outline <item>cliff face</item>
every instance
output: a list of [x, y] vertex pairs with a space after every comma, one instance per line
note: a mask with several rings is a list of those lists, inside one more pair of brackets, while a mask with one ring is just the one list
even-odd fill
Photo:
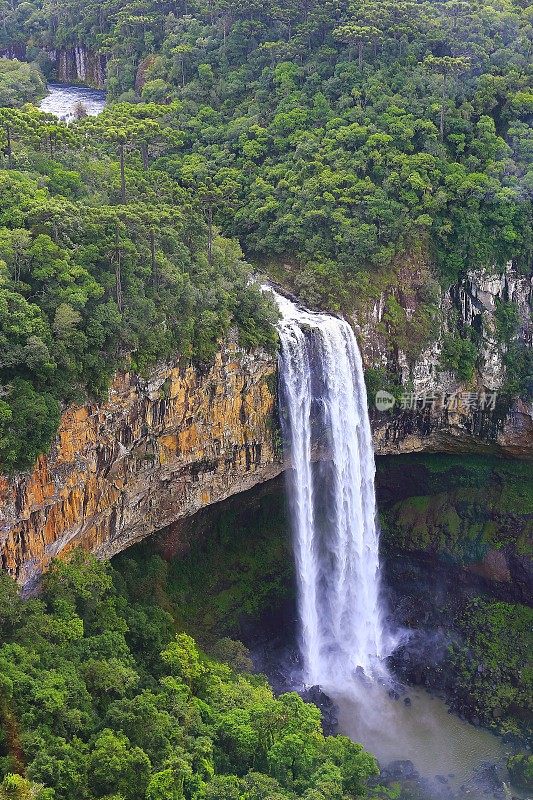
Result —
[[105, 72], [106, 64], [105, 57], [100, 54], [87, 50], [82, 44], [74, 47], [57, 49], [48, 54], [55, 67], [58, 81], [67, 83], [79, 82], [95, 88], [101, 89], [105, 88]]
[[[48, 62], [55, 75], [55, 79], [63, 83], [81, 83], [96, 89], [105, 89], [106, 57], [101, 54], [88, 49], [83, 44], [69, 47], [63, 47], [47, 51], [41, 48], [41, 55], [44, 61]], [[22, 61], [26, 60], [26, 45], [19, 43], [13, 43], [0, 49], [0, 57], [11, 59], [16, 58]]]
[[[276, 358], [263, 353], [247, 354], [228, 343], [218, 354], [211, 368], [204, 370], [170, 364], [159, 367], [146, 381], [130, 374], [117, 376], [107, 402], [69, 408], [63, 415], [59, 434], [48, 456], [42, 456], [31, 474], [0, 478], [0, 565], [30, 587], [53, 557], [79, 544], [102, 557], [109, 557], [141, 539], [205, 507], [275, 476], [283, 470], [276, 407]], [[446, 409], [431, 403], [370, 412], [377, 455], [423, 452], [472, 453], [533, 457], [533, 422], [530, 408], [521, 400], [512, 405], [496, 403], [494, 408], [481, 409], [464, 402]], [[410, 363], [403, 352], [388, 350], [378, 304], [358, 328], [366, 367], [383, 365], [398, 370], [407, 393], [409, 386], [417, 393], [466, 390], [454, 376], [439, 369], [443, 330], [452, 308], [461, 309], [465, 324], [475, 323], [482, 336], [483, 350], [493, 354], [482, 361], [489, 366], [475, 378], [475, 391], [492, 390], [503, 375], [493, 368], [501, 353], [493, 336], [495, 297], [515, 297], [520, 311], [521, 326], [517, 336], [530, 343], [531, 284], [524, 278], [511, 279], [507, 274], [482, 280], [474, 275], [442, 299], [444, 327], [417, 360]]]
[[421, 305], [417, 294], [431, 282], [439, 312], [433, 332], [425, 346], [419, 348], [414, 357], [408, 350], [411, 338], [416, 334], [416, 326], [407, 329], [405, 346], [395, 346], [393, 332], [387, 310], [390, 294], [385, 293], [354, 316], [354, 324], [359, 333], [366, 365], [384, 368], [397, 374], [403, 386], [411, 386], [415, 394], [439, 390], [457, 391], [464, 387], [452, 373], [443, 368], [441, 361], [444, 337], [454, 331], [471, 329], [477, 337], [479, 355], [476, 373], [470, 388], [493, 390], [501, 390], [506, 376], [502, 357], [508, 345], [497, 340], [496, 327], [497, 304], [501, 302], [514, 304], [517, 314], [517, 327], [513, 338], [529, 348], [533, 347], [533, 275], [519, 275], [511, 265], [500, 271], [472, 271], [462, 281], [443, 293], [431, 276], [425, 264], [410, 263], [397, 277], [398, 286], [392, 291], [408, 322], [414, 322]]
[[245, 354], [232, 344], [220, 350], [213, 364], [205, 373], [191, 367], [168, 366], [155, 371], [146, 382], [131, 374], [118, 376], [106, 403], [69, 408], [63, 416], [58, 437], [49, 455], [40, 458], [32, 474], [0, 479], [0, 564], [22, 583], [29, 587], [54, 556], [78, 544], [102, 557], [109, 557], [160, 528], [211, 503], [247, 489], [279, 473], [282, 467], [275, 453], [275, 360], [262, 353]]
[[533, 419], [530, 406], [522, 400], [516, 400], [509, 406], [503, 404], [492, 410], [480, 410], [461, 405], [451, 410], [439, 408], [421, 408], [390, 413], [371, 410], [371, 419], [376, 455], [391, 455], [422, 452], [433, 453], [492, 455], [523, 459], [533, 459]]
[[467, 455], [445, 456], [439, 454], [381, 458], [377, 459], [376, 485], [382, 534], [383, 551], [390, 561], [404, 557], [439, 565], [455, 574], [456, 580], [464, 586], [475, 586], [480, 580], [498, 599], [531, 603], [533, 583], [533, 485], [530, 478], [532, 465], [523, 461]]
[[[362, 344], [365, 365], [395, 376], [404, 393], [391, 410], [380, 413], [371, 402], [371, 410], [376, 452], [386, 454], [413, 452], [490, 453], [521, 458], [533, 458], [533, 418], [531, 404], [521, 400], [511, 401], [505, 394], [506, 371], [503, 358], [509, 344], [498, 340], [496, 315], [499, 303], [514, 304], [517, 325], [513, 340], [526, 348], [533, 347], [533, 276], [519, 275], [510, 265], [504, 270], [492, 272], [472, 271], [463, 281], [444, 293], [437, 288], [439, 313], [431, 340], [414, 356], [409, 351], [409, 336], [417, 333], [416, 315], [419, 311], [417, 292], [431, 279], [424, 265], [414, 263], [399, 275], [395, 298], [405, 314], [408, 333], [404, 347], [394, 346], [387, 306], [389, 298], [385, 295], [358, 314], [354, 322]], [[473, 376], [467, 383], [441, 365], [444, 339], [450, 335], [459, 335], [473, 330], [479, 355]], [[376, 389], [388, 389], [378, 383]]]

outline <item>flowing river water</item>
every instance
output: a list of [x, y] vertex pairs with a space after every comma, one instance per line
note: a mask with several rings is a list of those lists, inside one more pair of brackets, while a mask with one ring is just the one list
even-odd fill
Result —
[[85, 113], [90, 116], [96, 116], [104, 109], [106, 101], [106, 92], [85, 87], [62, 84], [48, 84], [49, 93], [41, 102], [39, 106], [42, 111], [51, 113], [67, 122], [73, 120], [81, 113]]

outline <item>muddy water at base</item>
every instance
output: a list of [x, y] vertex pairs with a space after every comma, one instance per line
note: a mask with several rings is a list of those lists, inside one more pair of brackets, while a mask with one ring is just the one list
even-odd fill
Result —
[[[491, 800], [504, 797], [526, 797], [508, 787], [508, 777], [505, 764], [508, 749], [500, 739], [487, 731], [478, 728], [450, 713], [443, 700], [419, 689], [408, 689], [410, 705], [406, 705], [401, 698], [397, 700], [390, 698], [385, 688], [375, 683], [358, 687], [357, 692], [339, 695], [332, 691], [328, 692], [338, 707], [339, 731], [360, 743], [377, 757], [382, 767], [386, 769], [391, 762], [410, 761], [421, 779], [413, 790], [413, 794], [405, 793], [405, 797], [451, 800], [457, 798], [472, 800]], [[498, 773], [506, 784], [497, 791], [491, 791], [479, 773], [487, 771], [490, 765], [496, 765]], [[408, 779], [404, 782], [409, 786], [414, 782]]]

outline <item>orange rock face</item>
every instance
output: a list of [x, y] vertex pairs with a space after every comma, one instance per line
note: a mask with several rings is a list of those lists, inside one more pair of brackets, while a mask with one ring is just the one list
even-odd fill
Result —
[[62, 416], [60, 429], [49, 455], [40, 457], [32, 473], [9, 478], [0, 476], [0, 564], [23, 584], [30, 587], [53, 558], [79, 544], [100, 557], [109, 557], [172, 522], [279, 473], [283, 467], [275, 448], [275, 359], [262, 353], [246, 354], [231, 344], [219, 351], [211, 367], [203, 371], [191, 367], [167, 366], [156, 371], [145, 381], [132, 374], [117, 375], [107, 402], [69, 408]]
[[[144, 537], [227, 497], [250, 488], [281, 473], [283, 466], [277, 447], [276, 359], [263, 353], [247, 354], [230, 344], [219, 351], [212, 365], [203, 370], [175, 365], [160, 367], [146, 381], [133, 374], [118, 374], [105, 403], [69, 407], [62, 416], [60, 429], [49, 455], [40, 457], [32, 473], [9, 478], [0, 475], [0, 565], [30, 589], [51, 560], [79, 544], [102, 558], [113, 556]], [[505, 418], [494, 421], [473, 415], [413, 413], [371, 413], [375, 452], [382, 455], [416, 452], [489, 453], [522, 458], [533, 457], [533, 421], [528, 407], [518, 401]], [[317, 448], [315, 458], [328, 457]]]

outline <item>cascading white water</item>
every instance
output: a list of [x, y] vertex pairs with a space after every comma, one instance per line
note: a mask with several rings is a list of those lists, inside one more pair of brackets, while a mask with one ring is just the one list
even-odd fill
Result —
[[[370, 677], [380, 670], [380, 661], [386, 653], [379, 597], [379, 564], [374, 487], [375, 468], [361, 357], [353, 331], [345, 320], [324, 313], [314, 313], [300, 308], [286, 298], [274, 293], [282, 317], [278, 325], [281, 343], [280, 366], [283, 435], [289, 446], [293, 469], [289, 473], [301, 630], [301, 641], [306, 683], [339, 688], [353, 680], [354, 671], [359, 667]], [[313, 448], [324, 449], [324, 457], [313, 462]]]

